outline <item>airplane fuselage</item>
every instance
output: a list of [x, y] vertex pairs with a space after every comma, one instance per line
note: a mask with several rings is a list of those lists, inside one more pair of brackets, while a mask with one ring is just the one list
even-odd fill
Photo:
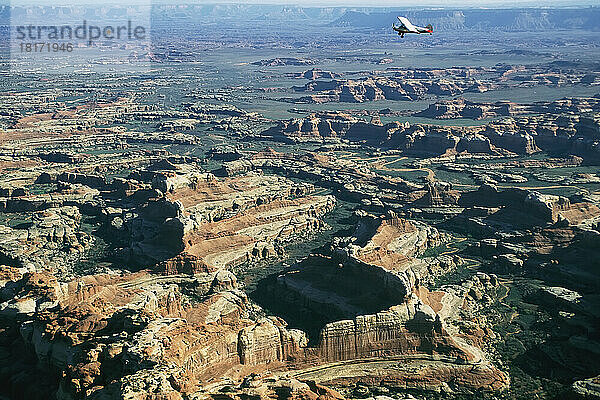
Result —
[[433, 28], [431, 24], [426, 27], [421, 27], [413, 25], [406, 17], [398, 17], [401, 24], [397, 26], [393, 24], [393, 30], [396, 31], [402, 38], [406, 34], [411, 34], [409, 33], [418, 34], [433, 34]]
[[409, 30], [401, 26], [399, 27], [393, 26], [394, 31], [395, 31], [402, 37], [406, 34], [433, 34], [433, 31], [429, 29], [421, 27], [415, 27], [418, 29], [415, 31]]

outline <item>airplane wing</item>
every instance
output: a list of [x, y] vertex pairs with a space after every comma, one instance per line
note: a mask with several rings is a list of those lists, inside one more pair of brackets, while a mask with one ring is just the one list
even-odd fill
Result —
[[404, 26], [407, 30], [412, 31], [410, 32], [418, 33], [418, 31], [416, 27], [405, 17], [401, 17], [399, 16], [398, 18], [399, 20]]

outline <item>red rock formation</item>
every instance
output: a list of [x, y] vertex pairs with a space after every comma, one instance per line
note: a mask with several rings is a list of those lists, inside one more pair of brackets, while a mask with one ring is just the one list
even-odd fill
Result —
[[201, 259], [193, 255], [183, 252], [170, 259], [157, 264], [154, 271], [167, 275], [184, 274], [188, 274], [192, 275], [202, 273], [206, 273], [215, 271], [215, 269], [207, 264]]

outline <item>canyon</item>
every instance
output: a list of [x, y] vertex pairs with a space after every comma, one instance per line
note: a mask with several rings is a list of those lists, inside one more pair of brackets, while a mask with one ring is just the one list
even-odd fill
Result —
[[[68, 18], [82, 15], [101, 22], [120, 15], [148, 17], [152, 34], [147, 42], [117, 46], [105, 42], [54, 58], [43, 67], [14, 57], [0, 59], [0, 399], [263, 400], [371, 400], [598, 399], [600, 368], [600, 263], [600, 112], [597, 7], [409, 10], [367, 7], [312, 7], [251, 4], [108, 6], [0, 7], [0, 37], [6, 39], [3, 18]], [[388, 28], [403, 13], [419, 24], [433, 22], [435, 34], [398, 38]]]

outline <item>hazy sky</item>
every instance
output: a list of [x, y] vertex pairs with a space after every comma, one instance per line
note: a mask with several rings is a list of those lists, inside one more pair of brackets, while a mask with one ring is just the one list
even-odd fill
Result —
[[413, 0], [249, 0], [245, 1], [235, 0], [120, 0], [63, 0], [58, 3], [54, 0], [0, 0], [0, 5], [6, 4], [17, 5], [78, 5], [89, 4], [100, 5], [117, 4], [121, 5], [146, 4], [233, 4], [281, 4], [307, 6], [342, 6], [365, 7], [392, 7], [396, 8], [407, 7], [495, 7], [546, 7], [559, 6], [563, 7], [589, 5], [600, 5], [600, 0], [490, 0], [425, 0], [421, 1]]
[[409, 7], [453, 7], [490, 7], [494, 8], [513, 7], [568, 7], [579, 6], [600, 5], [600, 0], [497, 0], [370, 0], [245, 0], [123, 0], [64, 0], [57, 2], [53, 0], [0, 0], [0, 5], [54, 5], [58, 6], [91, 4], [100, 5], [116, 4], [120, 5], [149, 4], [279, 4], [317, 7], [322, 6], [329, 7], [333, 6], [338, 7], [348, 6], [353, 7], [392, 7], [396, 8]]

